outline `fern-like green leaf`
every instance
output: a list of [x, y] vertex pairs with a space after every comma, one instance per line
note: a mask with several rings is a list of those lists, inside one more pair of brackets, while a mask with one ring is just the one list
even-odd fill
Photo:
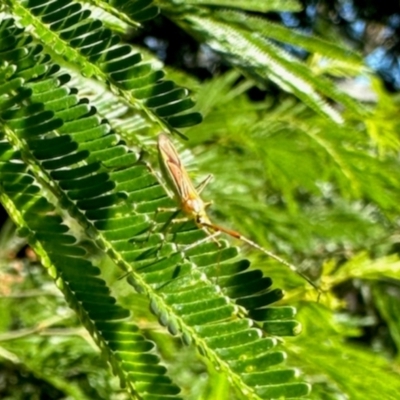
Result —
[[[109, 29], [104, 28], [102, 22], [91, 18], [89, 10], [82, 8], [79, 3], [69, 2], [65, 4], [62, 0], [58, 0], [50, 3], [44, 1], [28, 0], [22, 3], [18, 2], [13, 3], [12, 11], [21, 17], [26, 25], [31, 25], [36, 33], [47, 46], [47, 51], [60, 55], [73, 65], [80, 68], [86, 77], [94, 77], [106, 83], [131, 105], [141, 110], [152, 120], [156, 119], [164, 128], [169, 129], [190, 126], [201, 121], [200, 114], [187, 111], [195, 105], [188, 95], [188, 90], [178, 89], [174, 83], [163, 80], [164, 75], [163, 71], [156, 69], [151, 63], [142, 61], [142, 56], [127, 45], [119, 45], [120, 38]], [[58, 9], [65, 9], [69, 17], [65, 19], [65, 14], [53, 11]], [[141, 2], [135, 1], [130, 6], [141, 6]]]
[[1, 185], [0, 200], [19, 227], [20, 234], [26, 236], [30, 244], [34, 249], [64, 295], [67, 302], [77, 313], [82, 323], [93, 337], [112, 367], [114, 373], [120, 378], [121, 382], [133, 395], [146, 396], [154, 394], [155, 385], [162, 384], [165, 393], [176, 395], [179, 389], [166, 374], [166, 368], [159, 364], [159, 359], [153, 351], [154, 343], [147, 341], [134, 323], [123, 321], [130, 315], [129, 311], [115, 304], [116, 300], [111, 296], [104, 280], [98, 277], [100, 270], [85, 258], [87, 250], [76, 244], [77, 240], [69, 231], [68, 226], [64, 224], [61, 217], [57, 215], [55, 207], [42, 196], [42, 188], [28, 169], [22, 162], [19, 151], [14, 151], [3, 135], [0, 142], [0, 163]]
[[[5, 20], [0, 27], [2, 37], [14, 36], [14, 41], [4, 42], [1, 51], [4, 69], [1, 73], [5, 80], [0, 88], [0, 121], [3, 134], [1, 150], [1, 198], [20, 230], [36, 250], [86, 327], [104, 350], [107, 358], [125, 386], [128, 380], [131, 393], [177, 396], [179, 390], [165, 374], [154, 354], [149, 354], [152, 344], [133, 332], [137, 328], [120, 320], [127, 316], [127, 311], [116, 305], [103, 281], [97, 278], [100, 270], [92, 264], [84, 247], [74, 245], [74, 235], [67, 234], [67, 228], [59, 216], [67, 214], [83, 229], [82, 234], [95, 244], [102, 255], [106, 255], [118, 266], [129, 273], [128, 282], [138, 291], [147, 295], [152, 310], [172, 334], [181, 333], [186, 343], [194, 343], [204, 355], [220, 368], [241, 391], [261, 399], [280, 397], [294, 398], [308, 394], [308, 384], [292, 381], [294, 374], [286, 370], [270, 372], [285, 359], [284, 353], [274, 347], [278, 341], [269, 334], [292, 335], [298, 332], [300, 326], [293, 319], [293, 308], [269, 308], [271, 304], [282, 298], [282, 291], [271, 288], [271, 280], [263, 277], [259, 271], [249, 271], [249, 262], [237, 259], [237, 250], [221, 242], [220, 246], [206, 240], [195, 246], [186, 245], [204, 239], [205, 234], [192, 223], [176, 224], [166, 236], [163, 228], [171, 216], [171, 212], [159, 212], [159, 208], [173, 205], [154, 175], [97, 114], [96, 110], [74, 90], [65, 86], [70, 77], [64, 73], [20, 30], [16, 30], [12, 20]], [[149, 375], [146, 370], [145, 363], [155, 366]], [[25, 52], [14, 51], [22, 42]], [[10, 69], [6, 63], [15, 63], [16, 69]]]
[[181, 3], [186, 5], [205, 6], [232, 7], [250, 11], [259, 12], [283, 11], [290, 12], [294, 12], [302, 10], [301, 3], [296, 0], [271, 0], [267, 1], [251, 0], [237, 0], [233, 2], [228, 0], [185, 0], [187, 1], [181, 1]]
[[360, 57], [352, 52], [344, 50], [333, 44], [322, 40], [291, 31], [263, 19], [250, 16], [238, 11], [215, 10], [211, 12], [199, 7], [197, 11], [187, 12], [183, 9], [173, 8], [166, 1], [161, 8], [168, 16], [194, 36], [208, 45], [243, 73], [262, 86], [270, 79], [284, 90], [292, 93], [310, 107], [322, 115], [338, 123], [343, 121], [339, 112], [329, 105], [326, 99], [331, 99], [346, 106], [350, 110], [357, 115], [365, 115], [365, 110], [349, 96], [337, 89], [336, 85], [328, 79], [313, 73], [300, 61], [276, 45], [273, 41], [278, 41], [284, 44], [288, 43], [325, 56], [345, 62], [361, 71], [362, 65]]

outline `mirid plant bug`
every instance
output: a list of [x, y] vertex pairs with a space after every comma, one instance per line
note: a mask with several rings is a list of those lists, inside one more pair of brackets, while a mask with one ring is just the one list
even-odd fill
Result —
[[241, 240], [256, 249], [286, 266], [291, 270], [299, 275], [318, 291], [319, 289], [309, 278], [302, 273], [293, 265], [249, 239], [237, 232], [212, 223], [207, 214], [205, 209], [212, 203], [203, 201], [199, 194], [210, 180], [210, 176], [196, 189], [183, 165], [175, 148], [172, 143], [168, 138], [166, 134], [161, 133], [158, 138], [158, 149], [159, 161], [162, 175], [168, 186], [173, 192], [174, 197], [179, 205], [179, 209], [189, 218], [193, 220], [198, 227], [207, 233], [207, 235], [215, 240], [216, 234], [223, 232], [234, 238]]

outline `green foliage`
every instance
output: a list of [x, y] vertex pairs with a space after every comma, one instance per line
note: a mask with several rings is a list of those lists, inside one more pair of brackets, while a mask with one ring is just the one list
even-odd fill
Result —
[[[276, 41], [293, 45], [317, 55], [322, 56], [321, 64], [330, 64], [331, 58], [342, 63], [342, 68], [353, 74], [361, 72], [364, 67], [359, 56], [349, 50], [344, 50], [333, 43], [305, 35], [271, 23], [262, 18], [252, 16], [240, 11], [234, 11], [205, 6], [193, 8], [189, 5], [185, 7], [177, 7], [174, 1], [164, 0], [159, 2], [164, 13], [195, 37], [204, 42], [231, 64], [237, 67], [245, 76], [249, 76], [263, 88], [270, 79], [283, 90], [292, 93], [310, 107], [331, 121], [342, 122], [342, 116], [327, 103], [326, 99], [330, 99], [341, 104], [357, 115], [364, 115], [366, 111], [362, 106], [337, 88], [335, 84], [321, 74], [317, 74], [303, 63], [275, 44]], [[286, 2], [282, 2], [281, 10], [285, 11]], [[326, 71], [330, 72], [327, 66]]]
[[[227, 1], [159, 1], [159, 9], [149, 0], [97, 2], [89, 8], [72, 1], [6, 0], [0, 27], [0, 200], [14, 222], [20, 239], [15, 235], [10, 224], [3, 226], [1, 263], [7, 268], [2, 285], [0, 352], [3, 370], [12, 378], [11, 370], [33, 375], [48, 388], [76, 399], [142, 398], [147, 399], [214, 398], [298, 398], [309, 394], [309, 383], [315, 383], [311, 398], [364, 398], [363, 383], [372, 398], [390, 398], [398, 391], [397, 374], [384, 358], [345, 342], [343, 337], [358, 336], [362, 327], [348, 312], [339, 323], [333, 316], [342, 308], [334, 290], [349, 281], [368, 281], [380, 313], [398, 346], [397, 308], [399, 301], [395, 291], [385, 293], [386, 281], [397, 282], [400, 264], [390, 245], [396, 242], [398, 175], [396, 104], [377, 87], [379, 106], [368, 110], [342, 91], [324, 74], [349, 75], [366, 71], [357, 55], [323, 39], [310, 37], [248, 14], [244, 11], [297, 10], [297, 1], [235, 2], [235, 10], [224, 10]], [[182, 136], [183, 127], [193, 151], [181, 154], [185, 164], [197, 153], [197, 167], [205, 173], [213, 172], [218, 179], [205, 190], [205, 198], [215, 199], [214, 215], [266, 247], [293, 260], [325, 290], [318, 305], [314, 302], [318, 294], [284, 267], [252, 251], [257, 270], [222, 238], [212, 242], [191, 222], [169, 223], [175, 205], [144, 160], [156, 170], [154, 138], [159, 129]], [[206, 43], [247, 77], [232, 71], [203, 84], [175, 72], [166, 73], [157, 60], [122, 41], [118, 34], [127, 24], [136, 28], [160, 12]], [[255, 83], [265, 87], [270, 79], [305, 103], [283, 94], [280, 99], [250, 100], [246, 93]], [[32, 247], [84, 328], [76, 328], [77, 324], [40, 269], [34, 255], [16, 256], [27, 242]], [[302, 47], [325, 64], [309, 66], [288, 55], [276, 42]], [[278, 337], [295, 335], [301, 331], [294, 306], [298, 302], [304, 334], [285, 343]], [[109, 363], [124, 392], [108, 376], [99, 359]], [[362, 378], [370, 371], [384, 384], [368, 386]], [[197, 104], [177, 82], [183, 81], [196, 90]], [[343, 114], [327, 104], [326, 98], [345, 107]], [[289, 292], [286, 297], [272, 285], [271, 277]], [[28, 297], [22, 302], [13, 295], [15, 288]], [[28, 280], [21, 271], [20, 262], [33, 275]], [[301, 367], [308, 376], [299, 378], [293, 367]], [[183, 347], [174, 337], [178, 334], [189, 348]], [[105, 11], [101, 21], [95, 17], [99, 10]], [[201, 381], [202, 372], [208, 372], [210, 379]], [[350, 373], [359, 364], [359, 375]], [[67, 379], [76, 370], [76, 379]], [[289, 366], [283, 365], [287, 353]]]
[[195, 5], [199, 6], [204, 5], [209, 6], [228, 7], [232, 7], [237, 8], [243, 10], [260, 12], [277, 11], [300, 11], [301, 7], [300, 3], [295, 0], [284, 0], [286, 1], [278, 0], [273, 0], [266, 2], [261, 2], [257, 0], [237, 0], [234, 2], [226, 0], [190, 0], [186, 1], [176, 1], [173, 3], [178, 4]]
[[[399, 205], [397, 201], [399, 160], [393, 146], [397, 141], [392, 134], [398, 127], [398, 122], [391, 116], [397, 104], [378, 88], [377, 112], [363, 124], [360, 120], [350, 118], [344, 126], [334, 128], [323, 119], [310, 113], [306, 108], [283, 95], [278, 100], [267, 96], [264, 101], [255, 102], [242, 95], [248, 88], [247, 81], [233, 86], [238, 77], [235, 73], [229, 73], [203, 86], [198, 95], [198, 106], [205, 116], [203, 124], [191, 129], [188, 135], [196, 138], [194, 143], [200, 170], [210, 171], [218, 178], [206, 189], [205, 198], [216, 199], [213, 209], [216, 217], [229, 220], [233, 226], [265, 247], [284, 253], [312, 276], [320, 276], [320, 285], [325, 290], [318, 305], [312, 302], [301, 286], [306, 284], [277, 265], [268, 264], [257, 254], [251, 253], [263, 270], [282, 286], [290, 289], [285, 301], [299, 301], [299, 317], [304, 331], [289, 347], [289, 360], [296, 360], [295, 365], [302, 365], [313, 383], [312, 399], [335, 399], [339, 398], [364, 399], [397, 398], [398, 389], [398, 363], [392, 358], [398, 350], [398, 318], [396, 312], [399, 308], [398, 283], [400, 276], [399, 258], [395, 251], [398, 240], [398, 223]], [[365, 345], [365, 332], [380, 328], [373, 337], [373, 350]], [[341, 300], [342, 291], [347, 295], [348, 306]], [[347, 288], [352, 280], [357, 290]], [[357, 313], [351, 310], [353, 306], [361, 308]]]

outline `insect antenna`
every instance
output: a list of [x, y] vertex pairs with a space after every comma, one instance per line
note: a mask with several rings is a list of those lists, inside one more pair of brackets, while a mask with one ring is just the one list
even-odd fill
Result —
[[297, 267], [290, 263], [285, 260], [279, 256], [268, 250], [259, 245], [255, 242], [242, 235], [238, 232], [223, 227], [218, 225], [206, 223], [204, 221], [203, 225], [215, 231], [223, 232], [237, 239], [241, 240], [249, 245], [254, 248], [260, 251], [270, 257], [289, 268], [289, 269], [297, 274], [310, 284], [310, 285], [320, 293], [321, 289], [308, 277], [300, 271], [299, 271]]

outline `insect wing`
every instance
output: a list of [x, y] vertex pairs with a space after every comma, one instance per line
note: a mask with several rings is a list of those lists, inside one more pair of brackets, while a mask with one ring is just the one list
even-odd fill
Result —
[[175, 195], [181, 202], [190, 198], [199, 197], [196, 190], [189, 177], [187, 172], [181, 162], [178, 154], [175, 148], [166, 135], [160, 133], [158, 140], [158, 146], [159, 160], [163, 176], [174, 193]]

